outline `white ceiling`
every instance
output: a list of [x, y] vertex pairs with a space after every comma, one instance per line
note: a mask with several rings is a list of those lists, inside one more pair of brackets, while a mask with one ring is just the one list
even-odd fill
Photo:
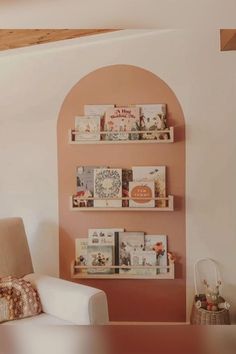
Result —
[[236, 0], [98, 0], [0, 0], [0, 28], [116, 28], [198, 28], [235, 28], [236, 22], [235, 18], [236, 8]]

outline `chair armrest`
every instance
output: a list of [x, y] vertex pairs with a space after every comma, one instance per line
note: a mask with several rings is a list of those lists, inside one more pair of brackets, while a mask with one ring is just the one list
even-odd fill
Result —
[[43, 275], [38, 275], [33, 273], [23, 277], [32, 283], [32, 284], [38, 291], [42, 305], [43, 312], [67, 321], [69, 321], [75, 324], [84, 325], [93, 325], [108, 324], [108, 310], [106, 294], [101, 290], [91, 287], [67, 281], [61, 279]]

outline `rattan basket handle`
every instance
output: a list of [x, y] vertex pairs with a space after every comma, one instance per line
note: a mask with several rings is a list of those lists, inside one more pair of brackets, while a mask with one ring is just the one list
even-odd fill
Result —
[[213, 259], [209, 258], [202, 258], [197, 260], [194, 265], [194, 279], [195, 295], [199, 295], [199, 293], [197, 285], [197, 276], [199, 276], [199, 271], [198, 266], [201, 262], [206, 261], [207, 261], [213, 265], [214, 266], [215, 276], [216, 285], [218, 281], [222, 281], [220, 279], [220, 274], [219, 269], [217, 263]]

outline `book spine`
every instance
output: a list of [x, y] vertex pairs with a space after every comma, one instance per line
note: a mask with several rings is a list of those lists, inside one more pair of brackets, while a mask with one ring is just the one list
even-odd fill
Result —
[[[115, 265], [118, 266], [119, 266], [119, 232], [115, 232], [114, 236], [115, 250]], [[119, 268], [115, 268], [115, 273], [119, 274], [117, 273], [119, 273]]]

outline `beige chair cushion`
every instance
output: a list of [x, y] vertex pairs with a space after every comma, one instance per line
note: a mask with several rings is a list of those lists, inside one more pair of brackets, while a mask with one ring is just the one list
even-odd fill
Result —
[[21, 218], [8, 218], [6, 219], [0, 219], [0, 278], [8, 276], [14, 276], [19, 278], [25, 275], [33, 272], [33, 267], [26, 236], [24, 227], [23, 222]]

